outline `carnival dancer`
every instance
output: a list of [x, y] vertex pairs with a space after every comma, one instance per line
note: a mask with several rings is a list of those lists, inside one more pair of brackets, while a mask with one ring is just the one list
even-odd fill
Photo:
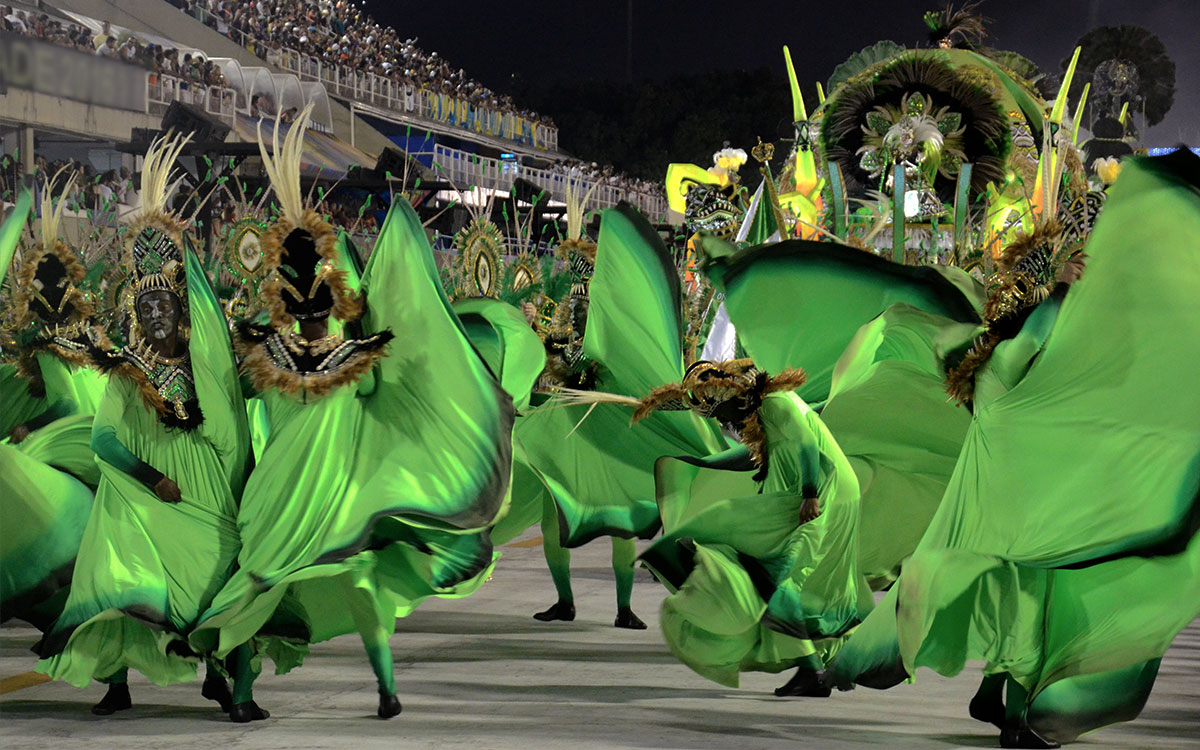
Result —
[[[634, 407], [635, 422], [659, 411], [690, 410], [738, 432], [744, 446], [715, 456], [663, 457], [657, 464], [658, 500], [665, 532], [641, 557], [671, 592], [661, 612], [662, 631], [673, 654], [696, 672], [723, 685], [737, 687], [741, 671], [798, 671], [776, 694], [825, 697], [831, 692], [820, 684], [820, 669], [871, 606], [870, 592], [857, 570], [858, 484], [852, 469], [818, 416], [794, 391], [804, 383], [804, 371], [789, 368], [772, 378], [745, 359], [715, 363], [700, 360], [689, 367], [682, 382], [659, 387], [640, 400], [606, 394], [569, 393], [566, 399], [582, 403], [606, 402]], [[755, 484], [738, 494], [714, 491], [725, 474], [730, 482], [751, 478]]]
[[[332, 226], [304, 204], [300, 186], [300, 160], [308, 109], [281, 140], [276, 122], [273, 156], [260, 146], [281, 213], [261, 241], [271, 276], [263, 292], [269, 318], [265, 324], [242, 321], [236, 334], [244, 372], [266, 407], [269, 437], [247, 486], [236, 523], [243, 542], [238, 571], [215, 599], [191, 639], [197, 650], [223, 656], [249, 644], [274, 660], [280, 673], [299, 664], [310, 643], [358, 631], [379, 684], [378, 717], [388, 719], [401, 713], [389, 643], [397, 614], [407, 614], [426, 596], [466, 593], [487, 578], [493, 551], [486, 532], [506, 496], [511, 460], [511, 402], [464, 336], [438, 284], [431, 252], [413, 210], [401, 200], [391, 209], [361, 280]], [[235, 684], [235, 707], [253, 704], [248, 682]]]
[[[662, 526], [654, 498], [654, 461], [662, 455], [707, 454], [724, 450], [726, 443], [716, 424], [692, 414], [657, 414], [632, 427], [624, 411], [607, 404], [532, 410], [518, 421], [515, 437], [516, 454], [545, 488], [542, 522], [544, 548], [558, 594], [557, 602], [534, 617], [544, 621], [575, 619], [575, 610], [569, 570], [569, 549], [605, 535], [613, 540], [613, 570], [617, 580], [617, 627], [643, 629], [645, 625], [632, 610], [631, 599], [636, 553], [633, 538], [651, 538]], [[625, 394], [644, 392], [657, 382], [680, 377], [684, 369], [682, 309], [679, 276], [655, 231], [631, 208], [621, 206], [603, 213], [598, 246], [578, 239], [564, 247], [580, 279], [559, 306], [546, 336], [547, 364], [539, 389], [595, 390]]]
[[[92, 418], [104, 386], [104, 378], [89, 366], [93, 339], [104, 335], [94, 328], [92, 295], [84, 289], [86, 271], [78, 253], [68, 249], [58, 236], [58, 226], [74, 179], [62, 186], [62, 198], [54, 205], [50, 179], [42, 188], [40, 239], [22, 252], [11, 295], [19, 381], [11, 385], [44, 403], [43, 412], [12, 428], [7, 444], [0, 444], [0, 498], [8, 528], [0, 545], [1, 570], [0, 619], [21, 618], [44, 630], [60, 615], [75, 558], [91, 508], [99, 473], [90, 444]], [[20, 403], [22, 394], [5, 390], [5, 403]]]
[[[80, 547], [64, 611], [38, 646], [39, 671], [82, 688], [95, 678], [110, 685], [106, 696], [92, 708], [100, 716], [131, 707], [126, 670], [134, 668], [159, 685], [185, 681], [195, 677], [197, 660], [185, 642], [188, 633], [229, 574], [237, 556], [236, 504], [246, 473], [249, 447], [244, 408], [225, 321], [196, 258], [185, 246], [183, 221], [165, 211], [175, 160], [188, 139], [179, 136], [156, 140], [147, 155], [142, 175], [142, 209], [128, 229], [126, 267], [129, 289], [129, 343], [119, 350], [94, 350], [97, 367], [109, 375], [94, 421], [90, 445], [99, 459], [100, 484]], [[210, 662], [202, 693], [229, 710], [229, 688]]]
[[[1194, 521], [1200, 481], [1196, 475], [1200, 396], [1190, 373], [1198, 322], [1195, 238], [1200, 228], [1200, 161], [1182, 149], [1167, 157], [1127, 161], [1085, 248], [1089, 257], [1087, 275], [1067, 293], [1053, 282], [1068, 248], [1051, 216], [1008, 252], [1008, 261], [989, 301], [989, 329], [953, 376], [950, 391], [973, 406], [973, 419], [955, 472], [935, 518], [890, 593], [850, 641], [829, 672], [831, 683], [890, 687], [925, 665], [946, 676], [960, 672], [968, 658], [986, 660], [984, 683], [970, 706], [973, 717], [1000, 725], [1003, 747], [1050, 747], [1108, 723], [1135, 718], [1147, 698], [1161, 657], [1177, 632], [1197, 616], [1200, 559]], [[1143, 251], [1152, 237], [1154, 253]]]

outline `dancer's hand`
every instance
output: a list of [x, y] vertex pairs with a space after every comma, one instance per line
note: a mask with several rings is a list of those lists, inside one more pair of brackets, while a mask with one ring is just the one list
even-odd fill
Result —
[[164, 502], [174, 504], [180, 502], [182, 498], [180, 489], [176, 483], [168, 477], [164, 476], [154, 485], [154, 491], [160, 500]]
[[1085, 253], [1080, 252], [1074, 255], [1068, 259], [1059, 274], [1058, 281], [1068, 284], [1073, 284], [1081, 278], [1086, 268], [1086, 261], [1089, 256]]
[[814, 497], [804, 499], [799, 511], [799, 521], [801, 525], [817, 518], [821, 514], [819, 498]]
[[20, 443], [27, 438], [30, 432], [29, 428], [24, 424], [20, 424], [13, 428], [10, 433], [9, 436], [11, 443], [15, 445]]

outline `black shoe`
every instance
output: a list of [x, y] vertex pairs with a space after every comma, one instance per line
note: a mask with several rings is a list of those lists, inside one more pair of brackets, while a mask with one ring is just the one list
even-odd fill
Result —
[[556, 621], [573, 621], [575, 618], [575, 608], [572, 602], [566, 602], [559, 600], [549, 608], [533, 615], [534, 619], [545, 622]]
[[234, 704], [229, 712], [230, 720], [236, 723], [246, 723], [255, 721], [268, 719], [270, 716], [269, 712], [261, 708], [252, 700], [246, 702]]
[[223, 712], [229, 714], [233, 706], [233, 698], [229, 687], [226, 681], [215, 673], [207, 673], [203, 683], [201, 693], [203, 698], [217, 702]]
[[379, 699], [378, 716], [382, 719], [389, 719], [400, 714], [402, 710], [402, 706], [396, 695], [381, 692]]
[[127, 683], [116, 683], [110, 685], [106, 694], [101, 700], [92, 707], [91, 711], [94, 715], [103, 716], [110, 715], [118, 711], [126, 710], [132, 707], [131, 699]]
[[1051, 749], [1061, 747], [1060, 743], [1043, 738], [1026, 723], [1022, 722], [1018, 725], [1008, 725], [1001, 730], [1000, 743], [1002, 748], [1017, 748], [1035, 750]]
[[630, 607], [619, 607], [617, 616], [614, 622], [614, 627], [636, 630], [643, 630], [647, 629], [646, 624], [637, 617]]
[[974, 719], [981, 722], [992, 724], [1003, 731], [1005, 725], [1005, 708], [1003, 702], [998, 695], [994, 697], [984, 697], [977, 695], [969, 703], [969, 715]]
[[778, 697], [810, 697], [825, 698], [830, 696], [832, 691], [830, 687], [822, 685], [819, 672], [803, 668], [798, 668], [796, 674], [785, 684], [773, 692]]

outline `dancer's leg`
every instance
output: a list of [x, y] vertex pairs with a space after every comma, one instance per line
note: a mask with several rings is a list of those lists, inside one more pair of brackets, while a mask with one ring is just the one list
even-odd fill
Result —
[[969, 705], [969, 713], [972, 718], [987, 723], [991, 723], [1002, 729], [1005, 723], [1005, 707], [1003, 697], [1003, 691], [1007, 676], [1003, 673], [984, 676], [976, 693]]
[[228, 683], [218, 670], [212, 660], [205, 660], [205, 676], [202, 686], [202, 697], [217, 702], [223, 712], [230, 713], [234, 701]]
[[570, 577], [570, 552], [561, 546], [557, 508], [548, 492], [544, 492], [541, 525], [543, 540], [543, 551], [558, 597], [556, 603], [549, 608], [534, 615], [535, 619], [542, 621], [550, 621], [559, 620], [570, 621], [574, 619], [575, 613]]
[[398, 715], [403, 709], [395, 694], [394, 663], [389, 641], [395, 622], [394, 617], [380, 612], [374, 596], [367, 590], [356, 586], [348, 579], [343, 577], [344, 598], [358, 630], [369, 661], [376, 676], [380, 698], [378, 716], [385, 719]]
[[820, 675], [823, 664], [820, 658], [814, 653], [806, 657], [797, 666], [797, 671], [788, 682], [774, 691], [775, 695], [779, 697], [830, 697], [832, 688], [821, 685]]
[[611, 537], [612, 547], [612, 565], [616, 582], [617, 602], [617, 616], [614, 623], [614, 627], [641, 630], [647, 626], [631, 610], [631, 597], [635, 572], [634, 565], [637, 553], [634, 540], [615, 537]]
[[91, 712], [95, 715], [110, 715], [118, 711], [129, 709], [132, 705], [127, 683], [128, 669], [122, 668], [108, 677], [98, 680], [100, 683], [108, 684], [109, 688], [104, 697], [92, 707]]
[[228, 661], [234, 682], [232, 695], [233, 706], [230, 712], [231, 721], [242, 723], [269, 718], [269, 713], [257, 705], [253, 699], [253, 684], [258, 674], [253, 659], [253, 652], [249, 643], [243, 643], [232, 652]]
[[1007, 692], [1005, 699], [1005, 724], [1001, 732], [1001, 746], [1005, 748], [1023, 748], [1035, 750], [1060, 747], [1059, 743], [1043, 738], [1027, 724], [1026, 717], [1029, 696], [1028, 691], [1015, 680], [1010, 677], [1006, 681]]

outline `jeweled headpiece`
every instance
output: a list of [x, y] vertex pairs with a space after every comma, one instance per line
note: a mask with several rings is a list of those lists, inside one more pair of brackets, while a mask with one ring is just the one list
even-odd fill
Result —
[[165, 135], [155, 140], [145, 156], [141, 181], [141, 211], [128, 227], [125, 264], [129, 282], [124, 298], [135, 341], [142, 338], [140, 324], [134, 310], [138, 298], [150, 292], [165, 291], [175, 296], [180, 302], [182, 331], [186, 338], [188, 327], [189, 313], [183, 237], [184, 221], [166, 210], [167, 201], [182, 178], [172, 179], [175, 163], [184, 146], [190, 141], [191, 134]]

